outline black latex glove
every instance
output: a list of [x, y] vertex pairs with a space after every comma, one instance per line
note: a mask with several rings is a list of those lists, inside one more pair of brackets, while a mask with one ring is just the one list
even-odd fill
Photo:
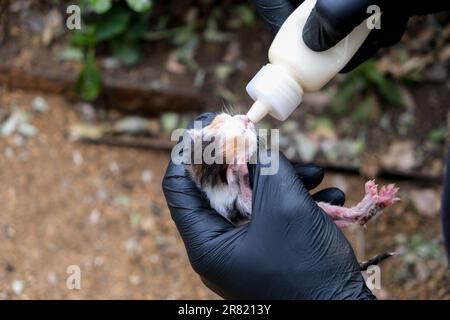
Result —
[[[307, 46], [316, 51], [323, 51], [329, 49], [350, 33], [353, 29], [373, 13], [367, 13], [367, 8], [371, 5], [378, 5], [382, 12], [380, 24], [381, 29], [373, 29], [361, 47], [341, 72], [346, 72], [350, 71], [369, 58], [375, 55], [380, 48], [391, 46], [400, 40], [405, 30], [410, 16], [426, 14], [445, 10], [450, 8], [450, 2], [437, 0], [401, 2], [401, 7], [397, 1], [379, 0], [317, 0], [316, 6], [312, 11], [303, 30], [303, 39]], [[275, 34], [286, 19], [303, 1], [283, 0], [251, 0], [256, 6], [263, 19]]]
[[278, 174], [269, 176], [260, 174], [262, 165], [258, 164], [251, 167], [251, 176], [253, 191], [253, 209], [251, 222], [237, 228], [211, 208], [207, 200], [187, 174], [184, 166], [170, 163], [163, 181], [163, 189], [170, 211], [186, 247], [191, 264], [207, 286], [224, 298], [263, 299], [369, 299], [375, 298], [366, 286], [353, 251], [346, 238], [333, 222], [317, 205], [314, 199], [343, 205], [344, 199], [343, 193], [337, 189], [328, 189], [319, 193], [312, 197], [305, 187], [312, 188], [318, 185], [323, 177], [323, 170], [315, 166], [294, 166], [280, 153]]

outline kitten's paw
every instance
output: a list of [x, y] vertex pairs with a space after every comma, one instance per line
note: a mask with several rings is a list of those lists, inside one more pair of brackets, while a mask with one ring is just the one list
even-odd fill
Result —
[[378, 203], [382, 204], [385, 207], [389, 206], [400, 200], [401, 199], [397, 197], [397, 193], [399, 189], [397, 186], [396, 188], [394, 184], [390, 184], [382, 187], [379, 192], [379, 196]]
[[369, 180], [371, 181], [366, 182], [365, 187], [366, 195], [362, 200], [356, 207], [358, 213], [353, 216], [357, 219], [355, 221], [357, 224], [364, 225], [372, 218], [379, 213], [384, 209], [389, 206], [400, 200], [397, 196], [398, 189], [394, 184], [390, 184], [386, 186], [382, 186], [378, 192], [378, 187], [373, 180]]

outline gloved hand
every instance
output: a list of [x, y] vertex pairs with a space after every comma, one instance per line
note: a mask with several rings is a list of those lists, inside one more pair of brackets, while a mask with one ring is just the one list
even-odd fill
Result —
[[[376, 5], [381, 9], [380, 29], [373, 29], [361, 47], [341, 72], [346, 72], [350, 71], [369, 58], [375, 55], [380, 48], [391, 46], [400, 40], [405, 30], [410, 16], [436, 12], [450, 8], [450, 2], [437, 0], [421, 1], [410, 1], [399, 6], [396, 1], [380, 0], [318, 0], [309, 17], [303, 31], [303, 39], [306, 45], [315, 51], [323, 51], [332, 47], [347, 35], [364, 20], [368, 18], [373, 12], [367, 13], [367, 8], [371, 5]], [[252, 0], [263, 19], [275, 34], [286, 19], [303, 1], [287, 0]]]
[[251, 221], [247, 224], [236, 227], [211, 208], [207, 200], [187, 174], [184, 166], [170, 163], [163, 181], [163, 189], [170, 211], [186, 247], [191, 264], [207, 286], [224, 298], [247, 299], [371, 299], [375, 298], [366, 286], [353, 251], [346, 238], [333, 222], [316, 204], [315, 200], [326, 201], [342, 205], [345, 199], [343, 193], [337, 189], [327, 189], [312, 196], [306, 190], [316, 187], [323, 179], [323, 170], [315, 166], [293, 166], [283, 155], [279, 153], [279, 169], [276, 175], [261, 175], [262, 164], [253, 165], [250, 169], [253, 192], [253, 209]]

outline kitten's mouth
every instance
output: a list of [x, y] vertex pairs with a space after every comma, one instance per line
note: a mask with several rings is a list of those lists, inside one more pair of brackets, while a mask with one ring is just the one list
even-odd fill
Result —
[[242, 124], [243, 124], [246, 129], [254, 129], [254, 125], [252, 121], [245, 115], [240, 115], [240, 120]]
[[240, 119], [241, 121], [245, 126], [246, 127], [248, 127], [249, 123], [251, 122], [247, 116], [246, 115], [242, 115]]

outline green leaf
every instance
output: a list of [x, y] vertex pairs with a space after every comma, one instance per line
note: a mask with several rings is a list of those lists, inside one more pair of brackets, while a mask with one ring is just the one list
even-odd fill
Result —
[[434, 129], [429, 132], [427, 136], [428, 140], [438, 143], [443, 142], [446, 138], [448, 131], [447, 133], [447, 128], [443, 127], [435, 129]]
[[87, 26], [81, 30], [75, 30], [72, 35], [70, 41], [72, 45], [84, 47], [85, 46], [89, 46], [95, 43], [95, 33], [94, 35], [95, 30], [94, 26], [90, 25]]
[[253, 10], [251, 6], [246, 4], [241, 4], [243, 5], [238, 5], [233, 8], [233, 13], [237, 15], [242, 22], [246, 25], [252, 25], [255, 23], [256, 19], [255, 11]]
[[396, 105], [403, 106], [404, 104], [403, 98], [401, 93], [396, 83], [390, 79], [385, 75], [379, 71], [375, 61], [369, 60], [360, 66], [356, 71], [359, 72], [367, 79], [377, 87], [377, 89], [382, 96], [391, 103]]
[[106, 12], [110, 9], [112, 5], [112, 1], [110, 0], [86, 0], [87, 3], [89, 7], [93, 11], [98, 14], [102, 14]]
[[142, 19], [139, 19], [139, 20], [131, 24], [127, 29], [124, 35], [124, 39], [131, 41], [139, 40], [144, 38], [147, 32], [148, 28], [148, 22]]
[[227, 80], [235, 71], [235, 67], [234, 66], [230, 64], [222, 63], [217, 66], [214, 71], [216, 79], [221, 82], [223, 82]]
[[117, 58], [124, 64], [128, 66], [134, 65], [138, 62], [141, 57], [141, 52], [140, 48], [138, 44], [134, 42], [121, 42], [117, 41], [112, 44], [113, 55]]
[[101, 76], [96, 65], [94, 49], [93, 51], [92, 49], [88, 52], [85, 63], [76, 81], [75, 86], [75, 90], [78, 95], [82, 98], [88, 101], [94, 101], [98, 96], [100, 92], [101, 84]]
[[356, 107], [356, 109], [352, 115], [353, 120], [365, 123], [367, 123], [371, 121], [373, 117], [374, 99], [374, 98], [370, 96], [366, 98]]
[[101, 17], [100, 21], [95, 31], [95, 38], [97, 42], [108, 40], [122, 34], [126, 29], [131, 17], [130, 11], [120, 7], [114, 7], [109, 11]]
[[130, 8], [136, 12], [140, 12], [139, 13], [147, 11], [151, 8], [153, 3], [152, 0], [127, 0], [127, 4], [128, 4]]
[[332, 112], [336, 114], [341, 115], [345, 114], [348, 110], [351, 101], [366, 85], [365, 81], [358, 73], [350, 74], [337, 90], [331, 99], [330, 104]]
[[401, 93], [396, 83], [388, 78], [384, 78], [383, 81], [376, 83], [377, 87], [377, 88], [384, 98], [386, 98], [389, 102], [399, 106], [403, 106], [404, 105], [404, 101]]

